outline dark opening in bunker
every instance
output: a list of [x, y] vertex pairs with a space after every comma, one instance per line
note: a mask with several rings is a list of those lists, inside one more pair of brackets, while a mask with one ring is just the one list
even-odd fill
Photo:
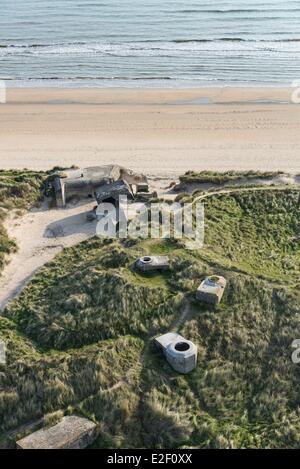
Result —
[[143, 262], [149, 263], [150, 261], [151, 263], [151, 257], [147, 256], [143, 257]]
[[190, 347], [190, 345], [186, 342], [179, 342], [175, 345], [175, 349], [178, 351], [182, 352], [187, 351]]

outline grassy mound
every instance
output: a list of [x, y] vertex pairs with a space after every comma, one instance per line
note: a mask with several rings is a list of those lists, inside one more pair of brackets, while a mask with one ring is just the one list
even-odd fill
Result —
[[16, 171], [18, 170], [0, 170], [0, 191], [1, 209], [25, 209], [36, 202], [41, 196], [41, 187], [46, 176], [46, 173], [42, 172], [37, 172], [26, 170]]
[[1, 366], [0, 381], [1, 385], [0, 400], [0, 432], [7, 437], [9, 430], [15, 430], [22, 424], [27, 423], [59, 409], [67, 413], [73, 411], [73, 405], [101, 390], [105, 391], [117, 384], [127, 370], [131, 370], [141, 353], [143, 343], [137, 339], [129, 337], [123, 337], [114, 341], [106, 341], [76, 350], [70, 350], [66, 353], [53, 352], [43, 353], [17, 331], [14, 324], [4, 318], [0, 318], [0, 327], [1, 337], [5, 340], [7, 348], [7, 366]]
[[98, 240], [92, 240], [61, 254], [50, 264], [44, 267], [35, 278], [30, 287], [25, 289], [16, 303], [11, 305], [9, 309], [23, 332], [44, 347], [60, 349], [72, 347], [77, 347], [112, 337], [128, 334], [142, 335], [152, 328], [154, 319], [159, 319], [165, 309], [171, 294], [166, 288], [146, 282], [136, 281], [137, 276], [130, 271], [133, 262], [132, 257], [127, 251], [111, 244], [107, 245]]
[[235, 268], [259, 276], [283, 282], [291, 282], [295, 284], [299, 282], [300, 248], [300, 191], [295, 189], [271, 190], [266, 189], [213, 195], [206, 199], [206, 232], [204, 256], [230, 268]]
[[239, 172], [235, 171], [220, 172], [206, 171], [197, 172], [193, 171], [189, 171], [182, 175], [179, 179], [181, 184], [186, 184], [197, 183], [201, 184], [209, 183], [218, 185], [222, 185], [226, 183], [232, 182], [243, 181], [260, 180], [264, 179], [269, 180], [284, 174], [280, 172], [270, 172], [248, 171], [243, 171]]

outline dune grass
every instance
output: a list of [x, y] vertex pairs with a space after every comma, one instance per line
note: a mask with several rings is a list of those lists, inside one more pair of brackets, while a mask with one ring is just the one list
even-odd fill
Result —
[[263, 278], [269, 278], [284, 283], [294, 283], [295, 287], [299, 284], [300, 246], [300, 195], [299, 190], [286, 188], [281, 190], [265, 190], [241, 192], [237, 191], [230, 194], [213, 195], [205, 200], [206, 210], [206, 231], [205, 246], [201, 255], [230, 268], [236, 268]]
[[[0, 446], [12, 444], [9, 438], [10, 432], [27, 433], [22, 426], [43, 417], [46, 424], [68, 413], [80, 413], [98, 423], [99, 436], [93, 446], [97, 448], [195, 448], [254, 448], [299, 447], [300, 425], [299, 413], [300, 367], [291, 362], [291, 341], [300, 337], [299, 276], [299, 191], [295, 189], [212, 195], [206, 201], [206, 243], [203, 250], [189, 251], [172, 240], [144, 240], [133, 243], [92, 239], [65, 250], [41, 269], [16, 300], [9, 305], [0, 319], [0, 336], [7, 344], [8, 364], [0, 367]], [[175, 329], [198, 346], [198, 366], [193, 372], [185, 376], [175, 373], [152, 343], [153, 336]], [[195, 301], [195, 290], [205, 275], [223, 274], [229, 282], [222, 301], [216, 308]], [[140, 275], [133, 267], [134, 259], [148, 253], [169, 254], [172, 265], [169, 272]], [[189, 311], [183, 322], [179, 320], [186, 307]]]
[[179, 179], [182, 184], [198, 183], [201, 184], [209, 183], [217, 185], [220, 185], [231, 182], [242, 181], [246, 182], [255, 179], [260, 180], [265, 179], [269, 180], [277, 177], [285, 173], [280, 172], [276, 172], [244, 171], [231, 171], [223, 172], [205, 171], [197, 172], [193, 171], [189, 171], [182, 175]]

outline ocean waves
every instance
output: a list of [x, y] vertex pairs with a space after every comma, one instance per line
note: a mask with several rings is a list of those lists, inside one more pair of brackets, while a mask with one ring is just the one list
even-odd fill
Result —
[[300, 40], [291, 39], [270, 41], [265, 40], [251, 41], [235, 38], [222, 38], [214, 40], [189, 40], [159, 41], [115, 42], [82, 43], [42, 44], [0, 45], [0, 67], [5, 59], [21, 59], [26, 62], [30, 61], [30, 57], [34, 59], [50, 59], [59, 62], [65, 59], [74, 59], [74, 64], [81, 59], [85, 60], [89, 57], [97, 61], [107, 57], [115, 57], [129, 60], [136, 58], [165, 58], [175, 61], [181, 58], [185, 61], [198, 59], [203, 60], [207, 57], [238, 57], [248, 56], [246, 57], [258, 60], [266, 55], [275, 57], [277, 61], [281, 59], [291, 60], [293, 58], [300, 62]]
[[77, 57], [89, 55], [98, 57], [111, 55], [117, 57], [149, 57], [153, 56], [168, 57], [188, 56], [193, 57], [207, 53], [213, 53], [217, 54], [221, 52], [234, 54], [239, 53], [247, 53], [251, 55], [258, 55], [267, 51], [280, 54], [300, 54], [300, 39], [265, 40], [267, 39], [249, 40], [241, 38], [218, 38], [213, 40], [203, 39], [177, 39], [170, 41], [155, 40], [120, 42], [97, 42], [93, 43], [85, 42], [42, 44], [0, 44], [0, 58], [13, 57], [40, 56], [38, 57], [56, 56], [61, 59], [63, 56], [70, 57]]
[[0, 45], [0, 79], [7, 76], [16, 84], [39, 82], [68, 83], [76, 82], [81, 86], [91, 83], [98, 86], [148, 85], [165, 84], [169, 86], [181, 86], [192, 83], [202, 84], [227, 83], [287, 83], [300, 78], [300, 0], [237, 0], [233, 1], [217, 0], [213, 2], [206, 0], [148, 0], [144, 2], [137, 0], [114, 0], [101, 2], [77, 0], [24, 0], [17, 2], [5, 1], [1, 10], [0, 23], [1, 36]]

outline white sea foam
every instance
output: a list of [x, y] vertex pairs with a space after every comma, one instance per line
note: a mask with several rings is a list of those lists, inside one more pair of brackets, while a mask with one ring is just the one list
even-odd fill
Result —
[[216, 39], [211, 41], [167, 41], [153, 42], [149, 41], [145, 42], [133, 42], [111, 43], [105, 42], [77, 44], [55, 44], [49, 45], [43, 44], [37, 45], [27, 44], [15, 46], [16, 45], [9, 45], [0, 47], [0, 57], [23, 56], [30, 55], [43, 57], [51, 55], [54, 56], [83, 56], [87, 54], [100, 56], [113, 55], [120, 57], [137, 56], [135, 57], [160, 56], [177, 56], [189, 54], [192, 57], [198, 54], [208, 53], [212, 52], [216, 54], [225, 52], [230, 54], [243, 53], [254, 55], [269, 53], [281, 54], [294, 53], [296, 57], [300, 52], [300, 40], [278, 41], [245, 41]]

